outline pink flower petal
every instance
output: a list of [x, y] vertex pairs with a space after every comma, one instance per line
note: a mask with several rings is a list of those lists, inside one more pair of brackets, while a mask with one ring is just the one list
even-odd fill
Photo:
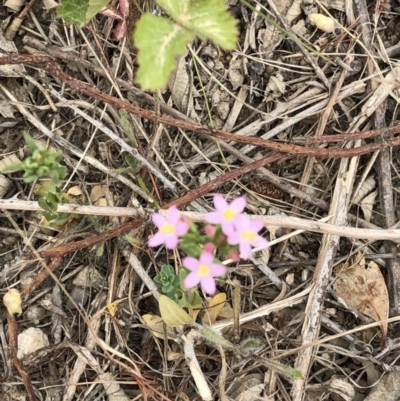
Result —
[[178, 210], [176, 206], [171, 206], [168, 210], [168, 215], [167, 220], [169, 223], [174, 225], [178, 223], [180, 216], [179, 210]]
[[203, 251], [201, 255], [199, 260], [200, 264], [201, 264], [209, 266], [212, 264], [213, 260], [213, 256], [212, 254], [205, 251]]
[[217, 212], [210, 212], [206, 214], [205, 219], [208, 223], [213, 224], [221, 224], [219, 223], [223, 220], [222, 219], [221, 213]]
[[159, 232], [156, 233], [156, 234], [152, 236], [148, 242], [148, 245], [151, 247], [156, 247], [164, 243], [166, 238], [165, 235]]
[[200, 279], [196, 273], [194, 272], [192, 272], [188, 274], [184, 280], [184, 286], [189, 289], [194, 287], [198, 285], [200, 281]]
[[178, 222], [176, 226], [176, 231], [175, 231], [178, 236], [181, 236], [187, 233], [189, 229], [189, 224], [182, 222]]
[[240, 257], [244, 259], [248, 259], [251, 255], [251, 247], [249, 243], [245, 242], [240, 242], [239, 245]]
[[239, 215], [235, 220], [235, 226], [237, 230], [243, 230], [249, 227], [251, 223], [250, 220], [247, 216], [243, 215]]
[[156, 227], [158, 227], [158, 228], [164, 225], [166, 221], [164, 217], [161, 215], [157, 213], [154, 213], [152, 216], [152, 220]]
[[214, 294], [216, 290], [216, 286], [215, 281], [212, 277], [208, 276], [201, 279], [201, 286], [206, 293], [210, 295], [212, 295]]
[[222, 222], [221, 225], [222, 232], [227, 236], [228, 236], [235, 232], [235, 227], [233, 223], [231, 222]]
[[247, 204], [246, 198], [244, 197], [238, 197], [231, 202], [230, 207], [231, 208], [235, 210], [236, 212], [241, 213], [243, 212]]
[[254, 231], [258, 233], [263, 227], [264, 229], [264, 223], [263, 221], [258, 219], [259, 220], [252, 220], [251, 223], [251, 227], [252, 231]]
[[199, 260], [198, 260], [193, 257], [187, 256], [189, 257], [184, 258], [182, 262], [183, 266], [187, 268], [188, 270], [193, 271], [197, 271], [199, 266]]
[[228, 204], [224, 197], [220, 194], [215, 194], [213, 200], [214, 206], [217, 211], [222, 212], [228, 208]]
[[177, 236], [175, 235], [169, 235], [171, 236], [166, 236], [165, 240], [165, 244], [167, 249], [174, 249], [178, 244], [179, 240]]
[[264, 238], [260, 236], [258, 236], [257, 240], [254, 245], [255, 247], [260, 248], [267, 248], [269, 244], [267, 240]]
[[212, 264], [211, 267], [211, 274], [213, 277], [217, 277], [225, 275], [227, 271], [227, 269], [225, 266], [218, 264]]
[[232, 232], [231, 234], [227, 236], [227, 240], [228, 244], [233, 245], [237, 245], [240, 241], [240, 236], [238, 232]]

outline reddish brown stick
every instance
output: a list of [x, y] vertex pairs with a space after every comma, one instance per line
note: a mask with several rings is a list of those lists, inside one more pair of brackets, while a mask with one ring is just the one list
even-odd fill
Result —
[[346, 141], [372, 138], [380, 136], [385, 136], [389, 134], [394, 134], [400, 132], [400, 124], [395, 126], [384, 128], [376, 129], [367, 131], [348, 133], [339, 133], [335, 135], [326, 135], [319, 137], [303, 137], [293, 138], [293, 142], [298, 143], [302, 143], [308, 145], [312, 144], [327, 143]]
[[255, 170], [269, 163], [271, 163], [283, 157], [282, 153], [278, 153], [261, 159], [257, 161], [250, 164], [246, 165], [224, 174], [209, 182], [191, 191], [184, 196], [165, 204], [162, 208], [166, 209], [174, 205], [178, 207], [178, 208], [212, 191], [223, 183], [228, 182], [239, 176], [251, 171]]
[[[138, 219], [125, 223], [118, 227], [97, 235], [95, 236], [61, 246], [46, 250], [42, 251], [37, 251], [39, 255], [44, 258], [60, 258], [64, 257], [68, 253], [90, 247], [118, 236], [132, 229], [140, 227], [145, 221]], [[29, 258], [33, 257], [30, 253]]]
[[37, 288], [46, 280], [49, 275], [50, 271], [52, 272], [58, 268], [62, 260], [61, 258], [57, 257], [51, 261], [51, 262], [47, 269], [45, 266], [35, 277], [33, 281], [26, 286], [21, 292], [21, 299], [26, 300], [33, 291]]
[[30, 379], [23, 366], [20, 360], [17, 356], [18, 344], [18, 328], [17, 323], [14, 316], [7, 312], [7, 317], [9, 340], [9, 346], [11, 358], [14, 365], [21, 377], [28, 395], [29, 401], [36, 401], [36, 396], [35, 398], [33, 387], [31, 383]]
[[[279, 151], [285, 153], [320, 158], [341, 158], [354, 157], [369, 153], [388, 147], [396, 146], [400, 145], [400, 137], [394, 138], [389, 138], [383, 143], [375, 143], [351, 149], [320, 149], [300, 146], [292, 144], [282, 143], [266, 140], [260, 138], [244, 136], [230, 133], [219, 130], [212, 130], [199, 124], [176, 119], [170, 116], [162, 115], [158, 115], [157, 119], [161, 123], [196, 132], [211, 138], [216, 138], [243, 143]], [[37, 66], [42, 68], [74, 89], [88, 96], [105, 102], [121, 109], [124, 109], [134, 114], [147, 119], [154, 120], [156, 116], [154, 111], [142, 109], [125, 101], [104, 93], [70, 76], [64, 72], [56, 62], [49, 57], [43, 56], [37, 56], [22, 54], [10, 54], [7, 56], [0, 57], [0, 65], [7, 64], [25, 64]]]
[[[21, 294], [22, 299], [26, 299], [49, 275], [49, 273], [57, 269], [65, 255], [71, 252], [86, 248], [113, 238], [118, 236], [129, 230], [140, 227], [143, 223], [143, 220], [133, 220], [122, 225], [116, 228], [100, 234], [93, 237], [71, 243], [58, 247], [43, 251], [38, 251], [39, 255], [44, 258], [52, 258], [51, 264], [47, 268], [43, 268], [29, 285], [25, 287]], [[32, 258], [32, 253], [26, 256]]]

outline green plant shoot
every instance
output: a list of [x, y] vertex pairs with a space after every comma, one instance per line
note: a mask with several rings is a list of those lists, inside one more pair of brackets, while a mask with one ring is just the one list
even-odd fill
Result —
[[139, 67], [136, 79], [144, 90], [153, 90], [163, 87], [167, 83], [169, 75], [176, 67], [176, 56], [183, 54], [187, 45], [197, 36], [204, 40], [211, 40], [225, 50], [235, 49], [238, 32], [235, 19], [230, 15], [223, 0], [156, 0], [156, 3], [168, 13], [172, 19], [164, 17], [158, 17], [149, 13], [145, 13], [138, 22], [134, 37], [135, 46], [139, 49], [138, 56]]

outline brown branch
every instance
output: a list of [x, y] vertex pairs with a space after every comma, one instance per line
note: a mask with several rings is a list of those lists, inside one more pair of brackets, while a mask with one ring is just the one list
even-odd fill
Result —
[[[145, 221], [138, 219], [125, 223], [118, 227], [97, 235], [92, 237], [83, 239], [83, 240], [70, 243], [65, 245], [42, 251], [38, 251], [39, 255], [44, 258], [62, 258], [68, 253], [87, 248], [116, 237], [132, 229], [140, 227]], [[28, 258], [32, 258], [32, 255], [27, 255]]]
[[32, 384], [29, 377], [24, 368], [20, 360], [17, 356], [18, 344], [18, 327], [14, 315], [7, 313], [8, 332], [9, 338], [9, 346], [11, 358], [14, 365], [21, 377], [28, 395], [29, 401], [36, 401]]
[[270, 155], [255, 162], [241, 167], [229, 172], [222, 175], [211, 181], [191, 191], [187, 194], [162, 206], [163, 209], [167, 209], [175, 204], [178, 208], [212, 191], [219, 186], [240, 176], [246, 173], [257, 169], [265, 165], [273, 162], [280, 159], [283, 155], [280, 153]]
[[[22, 299], [28, 298], [31, 293], [48, 277], [50, 273], [57, 269], [61, 262], [63, 257], [68, 253], [90, 247], [94, 245], [108, 240], [118, 236], [132, 229], [140, 227], [143, 223], [143, 220], [136, 219], [126, 223], [116, 228], [95, 236], [61, 246], [46, 250], [37, 252], [42, 258], [52, 258], [50, 266], [44, 267], [30, 284], [25, 287], [21, 294]], [[31, 259], [35, 255], [29, 254], [27, 258]]]
[[51, 262], [51, 263], [47, 268], [45, 267], [36, 275], [32, 282], [29, 283], [21, 292], [21, 299], [26, 300], [34, 290], [38, 288], [48, 277], [50, 273], [57, 269], [61, 263], [62, 259], [63, 258], [55, 257]]
[[[213, 130], [198, 124], [177, 119], [170, 116], [162, 115], [157, 116], [159, 122], [168, 125], [195, 132], [208, 137], [222, 139], [261, 147], [279, 151], [285, 153], [318, 158], [345, 158], [358, 156], [369, 153], [388, 147], [400, 145], [400, 137], [394, 138], [390, 138], [383, 143], [375, 143], [351, 149], [324, 149], [305, 147], [292, 144], [280, 143], [259, 138], [253, 137], [247, 137], [218, 130]], [[26, 64], [40, 67], [72, 88], [88, 96], [112, 105], [120, 109], [124, 109], [140, 117], [152, 120], [156, 118], [154, 111], [142, 109], [125, 101], [104, 93], [76, 79], [65, 73], [55, 61], [48, 57], [44, 56], [37, 56], [22, 54], [10, 54], [7, 56], [0, 57], [0, 65], [9, 64]]]
[[306, 145], [338, 142], [355, 140], [362, 139], [367, 139], [381, 136], [385, 137], [389, 134], [394, 134], [400, 132], [400, 124], [395, 126], [365, 131], [349, 133], [342, 133], [334, 135], [326, 135], [319, 137], [305, 137], [293, 138], [293, 142], [297, 143], [301, 143]]

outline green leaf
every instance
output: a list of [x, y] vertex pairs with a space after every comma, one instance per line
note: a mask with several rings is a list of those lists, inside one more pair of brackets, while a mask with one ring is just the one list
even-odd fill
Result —
[[188, 29], [194, 32], [203, 39], [209, 39], [211, 40], [225, 50], [235, 49], [238, 34], [237, 23], [233, 16], [228, 12], [227, 7], [223, 0], [202, 0], [194, 2], [190, 10], [189, 20], [185, 22], [186, 15], [176, 20]]
[[184, 0], [156, 0], [157, 4], [162, 8], [176, 21], [182, 26], [195, 33], [203, 39], [210, 39], [226, 50], [235, 48], [238, 34], [237, 26], [237, 22], [229, 12], [224, 0], [200, 0], [196, 1]]
[[187, 312], [182, 309], [178, 304], [166, 296], [161, 294], [159, 301], [159, 305], [161, 316], [163, 320], [167, 326], [172, 327], [179, 326], [187, 324], [194, 324], [192, 319]]
[[163, 17], [159, 17], [146, 13], [138, 20], [134, 38], [135, 44], [139, 51], [138, 56], [139, 69], [138, 70], [136, 80], [145, 90], [154, 90], [164, 86], [167, 82], [169, 74], [173, 71], [176, 65], [175, 57], [185, 52], [186, 45], [193, 39], [194, 34], [168, 19]]
[[110, 0], [63, 0], [61, 5], [57, 11], [57, 16], [64, 19], [67, 24], [75, 24], [81, 27], [83, 26], [91, 20]]
[[26, 131], [23, 133], [24, 139], [28, 147], [32, 154], [35, 150], [39, 149], [31, 135]]
[[190, 4], [191, 0], [156, 0], [156, 3], [168, 13], [173, 19], [178, 20], [181, 15], [187, 15], [189, 12]]

